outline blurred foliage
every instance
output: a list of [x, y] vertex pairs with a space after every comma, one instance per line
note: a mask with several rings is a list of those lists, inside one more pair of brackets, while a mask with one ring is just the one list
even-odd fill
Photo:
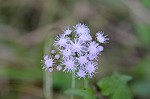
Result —
[[[55, 71], [53, 74], [53, 95], [54, 99], [65, 99], [69, 98], [68, 95], [76, 95], [77, 99], [83, 98], [88, 99], [150, 99], [150, 71], [149, 67], [150, 61], [150, 20], [150, 0], [0, 0], [0, 99], [44, 99], [43, 88], [43, 73], [46, 71], [43, 71], [40, 63], [44, 53], [45, 47], [45, 41], [48, 37], [48, 46], [50, 47], [52, 40], [53, 42], [55, 34], [61, 33], [65, 26], [77, 24], [75, 23], [80, 22], [86, 23], [90, 27], [92, 35], [98, 31], [101, 30], [105, 31], [108, 35], [110, 39], [109, 44], [104, 45], [105, 49], [101, 56], [99, 60], [100, 64], [99, 70], [95, 77], [89, 80], [89, 88], [84, 90], [83, 86], [83, 81], [81, 78], [80, 80], [76, 79], [76, 89], [70, 89], [71, 84], [71, 78], [70, 74]], [[113, 74], [113, 72], [120, 72], [120, 74]]]
[[142, 0], [142, 1], [145, 6], [150, 8], [150, 0]]
[[131, 78], [130, 76], [122, 75], [116, 73], [109, 77], [106, 77], [102, 79], [98, 82], [98, 85], [101, 89], [102, 94], [105, 96], [110, 96], [111, 94], [111, 99], [132, 99], [131, 96], [129, 89], [129, 87], [127, 87], [127, 82], [132, 79]]
[[134, 71], [135, 75], [134, 73], [136, 79], [133, 83], [132, 87], [131, 88], [136, 95], [142, 98], [143, 97], [145, 99], [147, 99], [149, 95], [150, 91], [150, 76], [149, 78], [150, 73], [149, 66], [150, 62], [150, 58], [148, 58], [150, 57], [146, 58], [140, 61], [138, 65], [137, 64], [137, 69], [136, 67]]
[[82, 89], [69, 89], [65, 91], [65, 94], [69, 95], [80, 96], [84, 98], [82, 99], [96, 99], [96, 97], [94, 93], [91, 89], [88, 88], [84, 89], [86, 88]]
[[150, 43], [150, 27], [144, 24], [137, 24], [137, 25], [136, 29], [138, 34], [140, 38], [144, 43], [149, 45]]

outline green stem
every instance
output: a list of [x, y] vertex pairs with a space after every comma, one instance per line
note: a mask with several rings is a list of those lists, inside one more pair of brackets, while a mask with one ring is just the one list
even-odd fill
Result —
[[43, 72], [45, 72], [44, 85], [44, 93], [45, 99], [52, 99], [52, 74], [46, 71]]
[[[76, 74], [72, 73], [72, 81], [71, 88], [74, 89], [75, 87], [75, 75]], [[71, 99], [74, 99], [74, 96], [72, 94]]]
[[75, 88], [75, 75], [76, 74], [72, 73], [72, 88]]
[[[44, 95], [45, 99], [52, 99], [52, 90], [53, 82], [52, 73], [51, 73], [47, 71], [43, 71], [45, 72], [44, 75], [44, 87], [43, 85], [44, 89]], [[51, 54], [50, 53], [50, 48], [51, 50], [50, 46], [49, 41], [48, 42], [49, 38], [47, 38], [46, 37], [45, 43], [44, 47], [45, 46], [44, 50], [44, 54], [47, 55]], [[49, 35], [47, 36], [49, 37]]]
[[84, 83], [84, 87], [85, 89], [88, 88], [88, 78], [85, 78]]

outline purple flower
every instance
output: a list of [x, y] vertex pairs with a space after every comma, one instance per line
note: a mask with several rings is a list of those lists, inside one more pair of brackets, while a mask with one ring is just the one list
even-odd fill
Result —
[[107, 35], [104, 36], [104, 32], [101, 31], [97, 33], [96, 34], [97, 37], [96, 37], [98, 41], [98, 42], [102, 43], [106, 43], [107, 39], [108, 40], [110, 39], [105, 37], [107, 37]]
[[97, 56], [100, 52], [100, 48], [101, 48], [98, 43], [97, 43], [93, 41], [94, 42], [90, 42], [88, 46], [87, 51], [88, 51], [90, 55], [89, 56], [97, 57]]
[[82, 66], [83, 65], [84, 65], [88, 62], [87, 55], [83, 55], [85, 56], [80, 56], [77, 58], [78, 64]]
[[72, 31], [68, 26], [64, 32], [65, 35], [70, 35]]
[[51, 50], [51, 53], [54, 54], [57, 52], [55, 50]]
[[54, 62], [53, 61], [52, 57], [47, 55], [45, 55], [44, 58], [44, 60], [42, 60], [43, 65], [43, 69], [47, 70], [49, 68], [53, 67]]
[[75, 26], [74, 26], [76, 34], [78, 35], [82, 35], [90, 33], [90, 31], [88, 27], [85, 25], [80, 23], [78, 24]]
[[83, 34], [79, 36], [79, 41], [88, 42], [86, 41], [91, 41], [92, 39], [91, 35], [89, 34]]
[[70, 57], [72, 53], [70, 49], [68, 48], [67, 48], [63, 50], [60, 50], [62, 54], [63, 58], [69, 58]]
[[70, 38], [67, 37], [63, 34], [58, 36], [57, 37], [54, 45], [61, 47], [63, 47], [67, 46], [67, 44]]
[[80, 78], [85, 78], [86, 74], [86, 72], [84, 70], [80, 69], [79, 70], [77, 73], [77, 76]]
[[58, 71], [62, 70], [62, 66], [58, 65], [57, 68]]
[[49, 68], [48, 70], [49, 72], [53, 72], [53, 68]]
[[82, 44], [79, 40], [75, 39], [76, 40], [69, 42], [72, 44], [69, 45], [71, 50], [73, 53], [78, 52], [76, 53], [81, 54], [83, 50], [84, 46]]
[[98, 57], [104, 49], [103, 46], [100, 45], [103, 43], [107, 43], [107, 39], [108, 40], [110, 39], [106, 37], [108, 36], [104, 36], [104, 32], [101, 31], [101, 32], [96, 33], [96, 41], [93, 40], [91, 35], [90, 34], [90, 29], [84, 24], [79, 23], [72, 27], [74, 28], [72, 29], [69, 27], [66, 28], [63, 32], [63, 33], [56, 37], [56, 42], [55, 40], [54, 45], [56, 50], [52, 50], [51, 53], [52, 55], [50, 56], [46, 55], [44, 56], [44, 60], [42, 60], [43, 64], [43, 69], [50, 71], [48, 72], [53, 72], [54, 68], [54, 65], [57, 65], [56, 68], [58, 71], [69, 72], [73, 72], [79, 78], [84, 78], [88, 77], [91, 78], [97, 73], [96, 71], [98, 68], [97, 59]]
[[74, 72], [76, 69], [75, 62], [76, 61], [72, 58], [68, 59], [65, 59], [62, 63], [62, 65], [66, 65], [65, 66], [63, 71], [70, 72]]
[[97, 63], [93, 62], [88, 62], [86, 65], [85, 69], [90, 79], [91, 78], [92, 78], [96, 72], [96, 70], [98, 67], [97, 68]]
[[59, 59], [60, 57], [59, 53], [58, 55], [57, 53], [55, 56], [55, 59]]

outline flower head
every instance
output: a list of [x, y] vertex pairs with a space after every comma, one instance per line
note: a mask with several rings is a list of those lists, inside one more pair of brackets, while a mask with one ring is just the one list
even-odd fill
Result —
[[88, 62], [87, 55], [83, 55], [85, 56], [80, 56], [76, 59], [78, 60], [78, 64], [82, 66], [83, 65], [84, 65]]
[[57, 38], [55, 42], [55, 45], [60, 47], [64, 47], [68, 45], [67, 44], [70, 39], [71, 38], [66, 37], [63, 33], [62, 35], [57, 36]]
[[80, 69], [79, 70], [77, 73], [77, 76], [80, 78], [85, 78], [86, 74], [86, 72], [84, 70]]
[[76, 34], [79, 35], [81, 35], [88, 34], [90, 31], [88, 27], [86, 25], [82, 24], [78, 23], [80, 24], [78, 24], [75, 26], [74, 26]]
[[67, 58], [71, 56], [72, 52], [71, 53], [71, 48], [70, 50], [68, 46], [66, 49], [62, 50], [61, 51], [63, 58]]
[[92, 39], [91, 35], [89, 34], [83, 34], [79, 36], [79, 41], [88, 42], [86, 41], [91, 41]]
[[58, 55], [57, 53], [55, 56], [55, 59], [59, 59], [60, 57], [59, 53]]
[[63, 71], [71, 72], [76, 70], [75, 60], [72, 58], [68, 59], [67, 59], [62, 62], [62, 65], [65, 65], [65, 67]]
[[89, 47], [88, 46], [87, 50], [91, 56], [92, 55], [97, 56], [99, 54], [100, 50], [98, 49], [100, 49], [99, 44], [93, 41], [94, 42], [90, 42]]
[[47, 55], [45, 55], [44, 58], [44, 60], [42, 60], [43, 65], [43, 69], [47, 70], [49, 68], [53, 67], [53, 62], [54, 64], [52, 57]]
[[84, 46], [82, 45], [83, 43], [76, 39], [75, 40], [70, 42], [71, 44], [70, 43], [70, 48], [73, 53], [78, 52], [76, 53], [81, 54], [83, 50]]
[[48, 70], [49, 72], [53, 72], [53, 68], [49, 68]]
[[98, 41], [98, 42], [102, 43], [106, 43], [107, 39], [108, 40], [110, 39], [105, 37], [107, 37], [107, 35], [104, 36], [104, 32], [101, 31], [97, 33], [96, 34], [97, 37], [96, 37]]
[[64, 32], [65, 35], [70, 35], [72, 31], [68, 26]]
[[57, 52], [55, 50], [51, 50], [51, 53], [54, 54]]
[[90, 29], [84, 24], [79, 23], [72, 27], [74, 28], [72, 29], [69, 27], [66, 28], [63, 32], [63, 33], [56, 37], [56, 42], [55, 40], [54, 44], [56, 51], [54, 50], [51, 51], [51, 56], [45, 55], [43, 60], [42, 61], [43, 65], [43, 69], [50, 71], [48, 72], [53, 72], [54, 68], [54, 62], [56, 66], [56, 68], [58, 71], [69, 72], [73, 72], [79, 78], [83, 78], [87, 77], [91, 78], [97, 73], [96, 70], [98, 69], [97, 62], [98, 61], [97, 59], [98, 57], [104, 49], [103, 46], [101, 46], [102, 43], [106, 43], [109, 38], [106, 37], [108, 36], [104, 36], [104, 32], [100, 32], [96, 33], [96, 41], [93, 40], [91, 35], [90, 34]]
[[85, 66], [85, 71], [86, 71], [90, 79], [91, 77], [92, 79], [92, 77], [96, 72], [97, 66], [96, 68], [97, 63], [93, 62], [88, 62], [86, 68]]
[[58, 65], [57, 68], [58, 71], [62, 70], [62, 66]]

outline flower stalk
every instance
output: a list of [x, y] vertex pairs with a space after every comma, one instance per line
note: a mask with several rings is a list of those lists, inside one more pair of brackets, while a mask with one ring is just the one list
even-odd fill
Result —
[[[44, 90], [44, 95], [45, 99], [52, 99], [52, 92], [53, 82], [52, 73], [49, 73], [47, 70], [44, 74], [44, 86], [43, 84]], [[48, 39], [50, 38], [46, 38], [44, 48], [44, 53], [45, 55], [49, 55], [51, 53], [49, 52], [51, 48], [50, 47]]]
[[87, 89], [88, 87], [88, 78], [85, 78], [84, 81], [84, 88]]
[[[71, 88], [74, 89], [75, 87], [75, 73], [73, 71], [72, 76], [72, 81]], [[72, 94], [71, 99], [74, 99], [74, 96]]]
[[53, 80], [52, 82], [53, 77], [52, 79], [52, 74], [48, 73], [50, 72], [45, 72], [45, 74], [44, 78], [45, 76], [44, 81], [44, 93], [45, 99], [52, 99], [52, 84]]

